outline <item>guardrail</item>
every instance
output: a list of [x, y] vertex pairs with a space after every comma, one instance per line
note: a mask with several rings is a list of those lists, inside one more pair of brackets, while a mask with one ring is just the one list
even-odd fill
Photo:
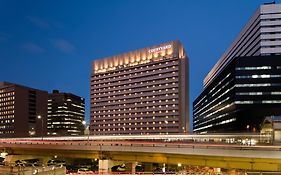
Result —
[[177, 148], [191, 148], [195, 149], [196, 148], [213, 149], [217, 148], [224, 149], [248, 150], [271, 150], [280, 151], [281, 149], [281, 145], [245, 145], [225, 144], [217, 144], [211, 143], [213, 144], [201, 143], [181, 143], [169, 142], [165, 143], [157, 142], [150, 142], [144, 143], [133, 141], [135, 142], [124, 142], [120, 141], [116, 142], [112, 142], [106, 141], [102, 142], [98, 142], [90, 141], [92, 142], [70, 141], [57, 142], [51, 141], [12, 141], [6, 142], [0, 141], [0, 146], [4, 144], [9, 144], [10, 146], [15, 145], [47, 145], [68, 146], [84, 146], [99, 147], [100, 149], [105, 146], [119, 146], [140, 147], [156, 147]]

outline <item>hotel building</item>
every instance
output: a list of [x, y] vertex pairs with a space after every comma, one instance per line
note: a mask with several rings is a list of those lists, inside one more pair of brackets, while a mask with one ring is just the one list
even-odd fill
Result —
[[68, 136], [83, 135], [85, 126], [83, 125], [85, 110], [85, 99], [83, 98], [70, 93], [64, 93], [57, 91], [59, 90], [54, 90], [53, 93], [49, 94], [48, 101], [48, 112], [47, 125], [48, 135], [57, 136]]
[[47, 106], [47, 102], [48, 94], [47, 92], [19, 85], [6, 82], [0, 82], [0, 137], [20, 137], [37, 136], [41, 136], [46, 134], [46, 128]]
[[91, 79], [91, 115], [90, 130], [91, 134], [99, 135], [144, 134], [160, 134], [181, 133], [188, 132], [189, 128], [188, 79], [188, 60], [183, 47], [179, 41], [170, 42], [126, 53], [93, 61]]
[[257, 10], [232, 44], [222, 56], [209, 73], [204, 80], [204, 87], [203, 91], [193, 103], [193, 132], [198, 133], [223, 132], [256, 132], [261, 129], [261, 125], [265, 117], [270, 116], [281, 116], [281, 22], [281, 4], [264, 4]]

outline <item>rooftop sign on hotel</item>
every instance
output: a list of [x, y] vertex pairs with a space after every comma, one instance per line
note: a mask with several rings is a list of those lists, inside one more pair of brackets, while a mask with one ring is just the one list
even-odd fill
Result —
[[157, 53], [163, 50], [172, 48], [172, 46], [170, 43], [169, 45], [161, 46], [156, 48], [150, 49], [147, 51], [150, 53]]
[[177, 53], [179, 49], [177, 48], [182, 48], [182, 45], [177, 41], [173, 41], [171, 42], [165, 43], [160, 45], [148, 48], [141, 49], [114, 56], [113, 56], [98, 60], [95, 60], [93, 63], [94, 69], [92, 70], [96, 73], [103, 73], [107, 71], [114, 70], [122, 68], [127, 67], [148, 63], [152, 61], [157, 61], [159, 60], [171, 58], [173, 53]]

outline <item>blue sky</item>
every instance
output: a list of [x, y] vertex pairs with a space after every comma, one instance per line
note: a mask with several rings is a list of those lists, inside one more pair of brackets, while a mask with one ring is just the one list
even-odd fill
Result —
[[263, 0], [203, 0], [199, 1], [193, 0], [85, 0], [81, 1], [75, 0], [60, 0], [56, 1], [30, 0], [19, 1], [11, 0], [0, 0], [0, 81], [6, 81], [48, 91], [55, 89], [65, 92], [70, 92], [86, 98], [86, 118], [89, 119], [90, 78], [91, 62], [95, 59], [101, 58], [173, 40], [180, 40], [185, 48], [190, 60], [190, 105], [202, 90], [202, 81], [208, 72], [235, 38], [242, 28], [253, 14], [260, 4], [269, 1]]

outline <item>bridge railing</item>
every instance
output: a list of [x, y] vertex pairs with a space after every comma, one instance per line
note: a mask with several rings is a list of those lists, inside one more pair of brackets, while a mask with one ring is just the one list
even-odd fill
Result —
[[117, 141], [119, 142], [107, 141], [100, 142], [94, 141], [87, 142], [75, 141], [49, 141], [45, 140], [35, 141], [37, 140], [29, 141], [18, 141], [12, 140], [14, 141], [0, 141], [0, 146], [5, 144], [10, 146], [15, 145], [21, 146], [28, 145], [40, 146], [41, 145], [47, 145], [54, 146], [52, 145], [61, 146], [83, 146], [83, 147], [87, 146], [90, 148], [94, 148], [94, 146], [96, 151], [100, 150], [101, 151], [103, 147], [107, 146], [116, 147], [125, 147], [123, 146], [130, 147], [156, 147], [177, 148], [192, 148], [215, 149], [219, 148], [220, 149], [228, 149], [249, 150], [263, 150], [267, 149], [280, 151], [281, 150], [281, 146], [267, 145], [253, 145], [249, 144], [245, 145], [241, 144], [233, 144], [201, 143], [202, 142], [196, 143], [172, 142], [146, 142], [134, 141], [130, 142], [126, 141]]

